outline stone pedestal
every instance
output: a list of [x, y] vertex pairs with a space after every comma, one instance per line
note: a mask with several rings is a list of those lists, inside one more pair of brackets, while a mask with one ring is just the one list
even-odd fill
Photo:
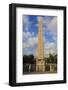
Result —
[[45, 64], [44, 60], [41, 60], [37, 59], [36, 62], [36, 72], [45, 72]]

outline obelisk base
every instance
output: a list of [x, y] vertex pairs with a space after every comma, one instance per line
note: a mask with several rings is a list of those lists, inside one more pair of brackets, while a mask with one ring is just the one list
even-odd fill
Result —
[[36, 72], [45, 72], [45, 61], [41, 59], [36, 59]]

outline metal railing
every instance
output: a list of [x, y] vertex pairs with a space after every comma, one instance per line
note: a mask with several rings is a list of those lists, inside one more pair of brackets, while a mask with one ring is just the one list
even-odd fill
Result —
[[[46, 63], [44, 67], [45, 67], [45, 72], [51, 72], [49, 73], [53, 72], [57, 72], [57, 64], [53, 63], [55, 64], [51, 63]], [[24, 64], [23, 67], [23, 72], [28, 72], [28, 73], [32, 72], [36, 72], [36, 64]], [[42, 65], [39, 65], [40, 68]]]

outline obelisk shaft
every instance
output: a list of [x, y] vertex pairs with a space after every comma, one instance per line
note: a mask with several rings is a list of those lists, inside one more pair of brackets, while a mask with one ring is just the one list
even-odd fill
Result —
[[42, 25], [42, 17], [39, 17], [39, 21], [38, 34], [38, 59], [43, 59], [44, 57], [44, 51], [43, 42], [43, 38]]
[[38, 54], [37, 52], [36, 65], [36, 72], [45, 72], [45, 65], [44, 56], [44, 52], [43, 39], [43, 34], [42, 29], [43, 31], [42, 26], [43, 28], [42, 23], [42, 17], [39, 17], [39, 19], [38, 24], [39, 22], [38, 29], [38, 49], [37, 50]]

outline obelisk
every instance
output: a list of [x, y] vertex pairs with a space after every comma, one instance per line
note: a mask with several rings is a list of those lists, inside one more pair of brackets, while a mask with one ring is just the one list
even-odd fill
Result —
[[45, 72], [45, 67], [44, 54], [44, 46], [43, 37], [42, 24], [42, 18], [43, 17], [39, 16], [38, 25], [38, 45], [37, 52], [36, 65], [36, 72]]

